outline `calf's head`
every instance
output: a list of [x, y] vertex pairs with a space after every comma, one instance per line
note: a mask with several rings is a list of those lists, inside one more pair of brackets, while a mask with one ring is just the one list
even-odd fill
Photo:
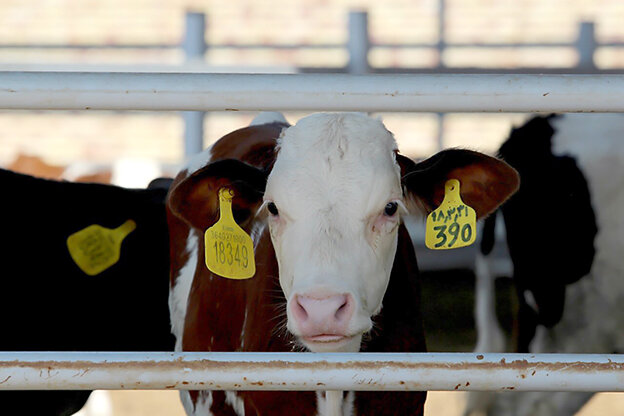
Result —
[[251, 221], [268, 225], [278, 264], [280, 285], [287, 300], [287, 329], [311, 351], [358, 351], [362, 335], [371, 329], [373, 316], [380, 312], [397, 248], [398, 232], [401, 216], [411, 211], [429, 212], [442, 202], [446, 179], [460, 179], [462, 200], [475, 209], [478, 216], [486, 216], [517, 189], [518, 177], [514, 170], [499, 160], [468, 150], [446, 150], [418, 164], [397, 153], [396, 142], [380, 121], [361, 114], [348, 113], [328, 114], [310, 115], [283, 131], [278, 141], [275, 161], [270, 172], [233, 160], [214, 162], [192, 175], [174, 189], [170, 198], [171, 209], [198, 229], [204, 229], [217, 219], [217, 194], [219, 187], [232, 187], [236, 194], [234, 205], [240, 223], [250, 226]]

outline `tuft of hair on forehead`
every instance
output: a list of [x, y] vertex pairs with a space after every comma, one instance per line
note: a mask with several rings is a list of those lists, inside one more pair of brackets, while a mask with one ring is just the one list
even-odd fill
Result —
[[348, 154], [361, 155], [365, 152], [394, 152], [398, 149], [393, 135], [386, 128], [379, 118], [373, 118], [361, 113], [316, 113], [301, 119], [293, 126], [283, 131], [278, 141], [278, 149], [280, 153], [287, 153], [286, 157], [301, 158], [315, 151], [321, 151], [327, 155], [342, 159]]
[[286, 209], [293, 210], [301, 208], [301, 212], [314, 208], [324, 212], [332, 207], [349, 205], [358, 206], [357, 212], [352, 213], [354, 218], [363, 215], [360, 211], [368, 213], [378, 209], [378, 204], [386, 205], [387, 199], [400, 192], [400, 169], [395, 156], [397, 147], [395, 139], [379, 119], [373, 118], [361, 113], [317, 113], [301, 119], [297, 124], [282, 131], [275, 163], [268, 179], [265, 197], [274, 199]]

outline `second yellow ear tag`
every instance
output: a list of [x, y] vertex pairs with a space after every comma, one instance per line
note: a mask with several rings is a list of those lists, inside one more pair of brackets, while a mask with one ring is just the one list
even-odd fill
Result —
[[87, 227], [70, 235], [67, 239], [67, 247], [72, 258], [82, 271], [91, 276], [97, 275], [112, 266], [119, 260], [121, 244], [125, 237], [136, 228], [136, 223], [132, 220], [128, 220], [117, 228], [113, 229], [106, 228], [96, 224]]
[[474, 209], [463, 203], [460, 194], [460, 182], [456, 179], [450, 179], [445, 184], [445, 193], [443, 201], [440, 206], [428, 215], [426, 223], [426, 228], [425, 243], [428, 248], [435, 250], [460, 248], [471, 245], [476, 240], [476, 214]]
[[219, 192], [219, 207], [220, 217], [216, 223], [205, 231], [204, 239], [205, 243], [205, 263], [209, 270], [223, 277], [233, 279], [247, 279], [253, 277], [255, 273], [255, 262], [252, 238], [234, 221], [232, 210], [232, 200], [234, 195], [232, 191], [223, 187]]

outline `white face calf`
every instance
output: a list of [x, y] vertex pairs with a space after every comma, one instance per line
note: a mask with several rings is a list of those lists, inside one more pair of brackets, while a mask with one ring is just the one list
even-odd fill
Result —
[[281, 286], [287, 299], [288, 329], [312, 351], [338, 350], [359, 351], [361, 335], [371, 329], [371, 316], [379, 312], [390, 275], [396, 250], [400, 211], [405, 209], [402, 192], [400, 168], [395, 159], [396, 142], [380, 121], [358, 114], [317, 114], [306, 118], [284, 132], [279, 142], [278, 156], [268, 180], [264, 198], [272, 239], [279, 265]]
[[[446, 150], [418, 164], [397, 153], [395, 140], [379, 120], [355, 113], [314, 114], [283, 130], [275, 150], [272, 145], [273, 135], [261, 142], [262, 125], [239, 130], [223, 138], [213, 146], [214, 160], [174, 185], [169, 197], [168, 209], [200, 233], [218, 220], [217, 193], [222, 186], [232, 189], [235, 195], [233, 203], [235, 217], [255, 238], [256, 243], [261, 240], [264, 221], [268, 222], [271, 238], [279, 268], [279, 281], [287, 302], [287, 328], [304, 346], [313, 351], [358, 351], [364, 333], [372, 329], [372, 318], [381, 311], [397, 251], [400, 216], [410, 210], [424, 212], [433, 210], [442, 202], [445, 182], [449, 179], [460, 180], [462, 201], [474, 208], [478, 218], [491, 212], [517, 189], [518, 179], [515, 171], [499, 160], [468, 150]], [[266, 251], [260, 250], [259, 263], [266, 265]], [[259, 142], [265, 143], [262, 152], [252, 150]], [[256, 278], [274, 274], [272, 270], [264, 270]]]
[[272, 240], [279, 265], [280, 283], [287, 300], [287, 328], [311, 351], [358, 351], [363, 334], [372, 328], [372, 317], [380, 311], [396, 254], [400, 217], [415, 198], [429, 211], [441, 202], [441, 193], [446, 179], [453, 177], [462, 180], [465, 193], [484, 201], [476, 206], [478, 214], [483, 215], [513, 192], [517, 183], [511, 183], [504, 191], [500, 189], [506, 175], [517, 181], [515, 172], [498, 161], [469, 151], [452, 151], [417, 165], [397, 153], [396, 142], [380, 121], [361, 114], [348, 113], [344, 114], [316, 114], [305, 118], [284, 131], [279, 141], [277, 157], [272, 171], [268, 178], [264, 198]]

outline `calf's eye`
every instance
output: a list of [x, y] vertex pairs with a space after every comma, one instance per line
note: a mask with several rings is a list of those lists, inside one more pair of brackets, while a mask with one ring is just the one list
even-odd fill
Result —
[[267, 208], [270, 214], [274, 216], [276, 216], [279, 214], [278, 210], [276, 206], [273, 202], [269, 202], [267, 205]]
[[384, 211], [384, 215], [389, 216], [393, 216], [397, 211], [398, 206], [397, 202], [389, 202], [385, 207]]

